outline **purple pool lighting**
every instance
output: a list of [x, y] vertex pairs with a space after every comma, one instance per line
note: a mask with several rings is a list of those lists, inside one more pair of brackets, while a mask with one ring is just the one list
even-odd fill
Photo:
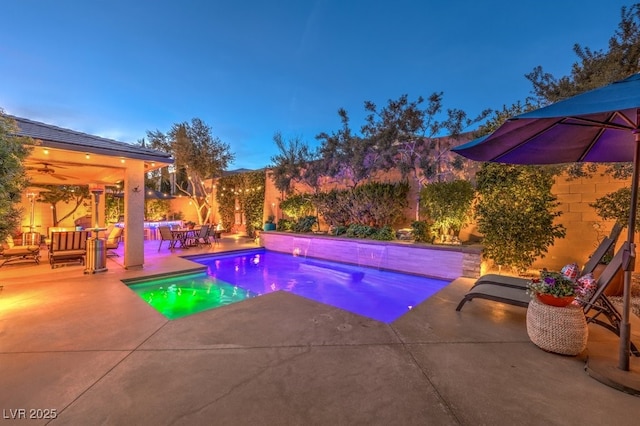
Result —
[[299, 257], [260, 249], [219, 255], [195, 256], [190, 259], [206, 266], [209, 277], [255, 294], [260, 295], [276, 291], [287, 291], [300, 296], [387, 323], [392, 322], [450, 283], [447, 281], [322, 260]]

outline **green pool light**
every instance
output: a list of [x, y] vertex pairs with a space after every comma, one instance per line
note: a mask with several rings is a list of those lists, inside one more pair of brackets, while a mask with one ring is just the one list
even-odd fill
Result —
[[241, 301], [256, 296], [256, 294], [234, 286], [228, 283], [209, 277], [205, 274], [194, 274], [181, 276], [151, 280], [128, 286], [139, 296], [163, 315], [172, 320]]

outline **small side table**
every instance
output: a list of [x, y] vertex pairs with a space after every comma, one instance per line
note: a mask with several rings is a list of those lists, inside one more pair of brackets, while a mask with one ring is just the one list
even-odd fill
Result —
[[586, 319], [582, 308], [576, 305], [570, 305], [566, 307], [556, 307], [544, 304], [534, 297], [529, 304], [526, 317], [527, 331], [532, 342], [545, 351], [566, 355], [574, 356], [579, 354], [586, 348], [588, 336], [588, 329]]

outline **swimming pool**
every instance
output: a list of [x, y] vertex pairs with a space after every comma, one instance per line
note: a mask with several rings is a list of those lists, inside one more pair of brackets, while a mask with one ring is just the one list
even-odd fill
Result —
[[201, 311], [214, 308], [276, 291], [287, 291], [300, 296], [387, 323], [392, 322], [447, 285], [449, 281], [435, 279], [316, 259], [309, 259], [260, 249], [225, 254], [192, 256], [188, 259], [206, 266], [206, 273], [160, 278], [128, 285], [132, 290], [171, 320]]

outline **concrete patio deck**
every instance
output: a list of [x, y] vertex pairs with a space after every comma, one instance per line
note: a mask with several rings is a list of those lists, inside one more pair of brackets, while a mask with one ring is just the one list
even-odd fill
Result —
[[[118, 265], [119, 258], [107, 260], [108, 271], [84, 276], [82, 266], [67, 266], [51, 270], [44, 257], [42, 265], [14, 264], [0, 268], [0, 405], [3, 423], [48, 424], [46, 419], [26, 421], [15, 416], [43, 415], [55, 410], [57, 418], [51, 424], [166, 425], [326, 425], [482, 425], [637, 425], [640, 421], [640, 399], [600, 383], [584, 372], [586, 358], [561, 356], [545, 352], [531, 343], [526, 333], [525, 309], [479, 300], [468, 303], [460, 313], [454, 309], [473, 280], [459, 279], [393, 323], [388, 325], [281, 291], [173, 321], [167, 320], [128, 289], [120, 279], [187, 269], [193, 264], [179, 256], [210, 250], [206, 248], [157, 252], [157, 241], [147, 242], [145, 269], [127, 272]], [[592, 347], [617, 347], [617, 337], [603, 328], [591, 325], [587, 356]], [[249, 247], [256, 243], [226, 238], [213, 252]]]

